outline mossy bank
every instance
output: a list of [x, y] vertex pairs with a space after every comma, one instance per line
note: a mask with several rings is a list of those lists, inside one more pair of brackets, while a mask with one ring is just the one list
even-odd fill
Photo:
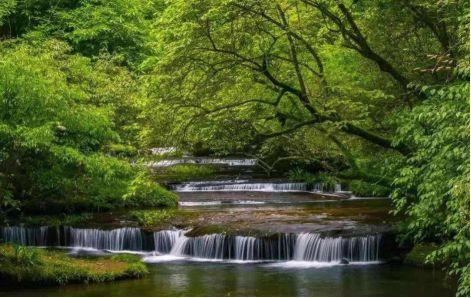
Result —
[[0, 245], [0, 285], [28, 287], [33, 287], [49, 285], [61, 285], [75, 283], [91, 283], [104, 282], [116, 280], [140, 278], [149, 273], [148, 269], [138, 256], [126, 254], [92, 257], [74, 257], [68, 256], [64, 251], [35, 248], [13, 245]]

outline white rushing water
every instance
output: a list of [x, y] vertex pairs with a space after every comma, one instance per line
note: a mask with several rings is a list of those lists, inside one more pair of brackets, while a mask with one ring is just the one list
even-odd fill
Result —
[[147, 163], [148, 166], [156, 168], [166, 167], [175, 165], [180, 164], [211, 164], [215, 165], [238, 166], [252, 166], [256, 165], [257, 161], [256, 159], [249, 159], [227, 158], [183, 158], [181, 159], [170, 159]]
[[166, 243], [155, 250], [158, 255], [145, 257], [145, 262], [158, 262], [184, 258], [201, 260], [205, 259], [213, 261], [220, 260], [245, 261], [271, 261], [278, 260], [304, 262], [337, 264], [344, 259], [349, 262], [375, 262], [379, 260], [380, 235], [373, 235], [347, 238], [339, 237], [323, 237], [319, 234], [312, 233], [292, 234], [281, 234], [276, 238], [259, 238], [247, 236], [229, 236], [222, 234], [213, 234], [196, 237], [187, 237], [184, 232], [174, 231], [169, 233], [160, 231], [154, 234], [155, 243]]
[[176, 187], [185, 187], [189, 188], [191, 187], [208, 186], [215, 185], [232, 184], [236, 184], [247, 183], [250, 181], [246, 179], [234, 179], [232, 180], [219, 180], [199, 181], [195, 181], [185, 182], [181, 184], [177, 184]]
[[204, 184], [200, 185], [191, 183], [184, 183], [173, 188], [178, 192], [198, 192], [237, 191], [269, 192], [294, 192], [307, 191], [307, 185], [304, 183], [231, 183], [223, 184], [225, 183]]
[[157, 147], [155, 148], [151, 148], [150, 150], [153, 155], [162, 155], [176, 152], [177, 150], [177, 148], [175, 147]]
[[0, 235], [4, 242], [18, 243], [18, 244], [34, 246], [46, 246], [47, 244], [48, 227], [45, 226], [37, 228], [27, 228], [20, 226], [14, 226], [10, 227], [4, 227], [0, 229], [1, 233]]
[[110, 230], [65, 228], [61, 231], [47, 228], [4, 227], [0, 231], [0, 238], [5, 242], [15, 242], [23, 245], [42, 246], [56, 246], [57, 241], [48, 244], [48, 232], [56, 231], [57, 235], [53, 237], [65, 246], [80, 249], [92, 249], [116, 251], [142, 252], [144, 249], [154, 251], [153, 255], [144, 257], [145, 262], [158, 262], [179, 259], [188, 259], [214, 261], [235, 261], [239, 262], [270, 261], [292, 261], [301, 264], [308, 262], [312, 265], [321, 264], [337, 264], [344, 259], [349, 262], [365, 263], [378, 262], [381, 239], [381, 235], [373, 235], [354, 237], [324, 237], [317, 233], [279, 234], [269, 237], [234, 236], [223, 234], [212, 234], [195, 237], [186, 236], [187, 230], [167, 230], [154, 232], [150, 238], [151, 244], [145, 247], [145, 233], [137, 228], [122, 228]]
[[296, 182], [274, 183], [269, 182], [255, 183], [247, 183], [247, 180], [236, 180], [232, 181], [210, 181], [190, 182], [178, 184], [173, 186], [173, 189], [178, 192], [341, 192], [341, 185], [339, 184], [335, 185], [334, 189], [329, 189], [323, 183], [316, 184], [312, 187], [309, 187], [306, 183]]
[[223, 204], [228, 205], [262, 205], [267, 203], [263, 201], [247, 200], [230, 200], [225, 202], [219, 201], [179, 201], [179, 206], [186, 207], [192, 207], [199, 206], [197, 207], [206, 206], [218, 206]]
[[137, 228], [122, 228], [110, 230], [92, 229], [83, 229], [69, 228], [70, 238], [70, 246], [75, 247], [100, 249], [116, 251], [130, 250], [131, 251], [142, 251], [143, 245], [141, 230]]
[[183, 207], [202, 206], [211, 206], [220, 205], [223, 203], [220, 201], [179, 201], [178, 204]]

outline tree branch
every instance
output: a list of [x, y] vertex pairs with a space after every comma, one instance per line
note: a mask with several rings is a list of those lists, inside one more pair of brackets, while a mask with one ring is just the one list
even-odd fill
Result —
[[404, 76], [385, 59], [376, 52], [372, 50], [365, 37], [357, 25], [350, 11], [346, 8], [344, 4], [340, 3], [337, 6], [346, 21], [344, 21], [339, 17], [329, 10], [327, 6], [323, 3], [312, 0], [303, 0], [305, 3], [314, 7], [318, 10], [335, 24], [336, 24], [345, 41], [350, 44], [349, 47], [355, 50], [364, 57], [376, 63], [380, 70], [391, 75], [392, 78], [397, 81], [402, 88], [406, 91], [409, 83], [409, 80]]

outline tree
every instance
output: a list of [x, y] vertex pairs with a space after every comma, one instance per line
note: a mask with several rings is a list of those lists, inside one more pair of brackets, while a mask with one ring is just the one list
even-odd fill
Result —
[[[305, 160], [315, 147], [340, 152], [349, 165], [346, 171], [327, 170], [338, 178], [361, 181], [387, 186], [392, 191], [397, 213], [406, 215], [409, 223], [402, 231], [405, 239], [414, 242], [434, 241], [443, 245], [430, 259], [436, 261], [456, 258], [448, 272], [461, 275], [460, 294], [465, 294], [469, 264], [469, 233], [468, 194], [469, 166], [469, 137], [464, 128], [469, 127], [469, 116], [467, 76], [469, 11], [468, 5], [463, 1], [341, 1], [290, 0], [284, 1], [174, 1], [165, 8], [156, 25], [160, 29], [155, 35], [159, 58], [147, 83], [157, 87], [148, 107], [167, 127], [166, 132], [174, 141], [190, 148], [201, 142], [219, 154], [243, 152], [261, 156], [289, 138], [283, 159], [298, 156]], [[312, 135], [319, 144], [302, 140]], [[305, 145], [304, 154], [299, 154], [299, 145]]]
[[[120, 142], [120, 135], [115, 131], [112, 115], [113, 109], [111, 104], [105, 104], [100, 90], [108, 84], [107, 80], [101, 80], [105, 74], [100, 67], [93, 68], [89, 59], [71, 54], [70, 49], [66, 44], [55, 40], [37, 40], [33, 39], [6, 44], [0, 49], [2, 56], [0, 63], [0, 93], [2, 100], [0, 104], [0, 181], [2, 188], [2, 211], [16, 211], [10, 208], [33, 212], [69, 212], [77, 210], [96, 210], [138, 205], [143, 206], [175, 206], [175, 195], [150, 182], [142, 169], [132, 167], [127, 161], [108, 156], [106, 150], [109, 144]], [[100, 104], [95, 104], [98, 97]]]

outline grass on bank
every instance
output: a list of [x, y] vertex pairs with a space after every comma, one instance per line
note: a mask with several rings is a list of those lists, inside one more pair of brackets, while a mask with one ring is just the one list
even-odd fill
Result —
[[71, 283], [92, 283], [134, 278], [140, 278], [148, 273], [148, 269], [138, 256], [124, 254], [109, 256], [91, 257], [72, 257], [68, 256], [62, 251], [44, 249], [14, 245], [4, 244], [0, 246], [0, 284], [9, 285], [33, 286], [56, 285], [61, 285]]

